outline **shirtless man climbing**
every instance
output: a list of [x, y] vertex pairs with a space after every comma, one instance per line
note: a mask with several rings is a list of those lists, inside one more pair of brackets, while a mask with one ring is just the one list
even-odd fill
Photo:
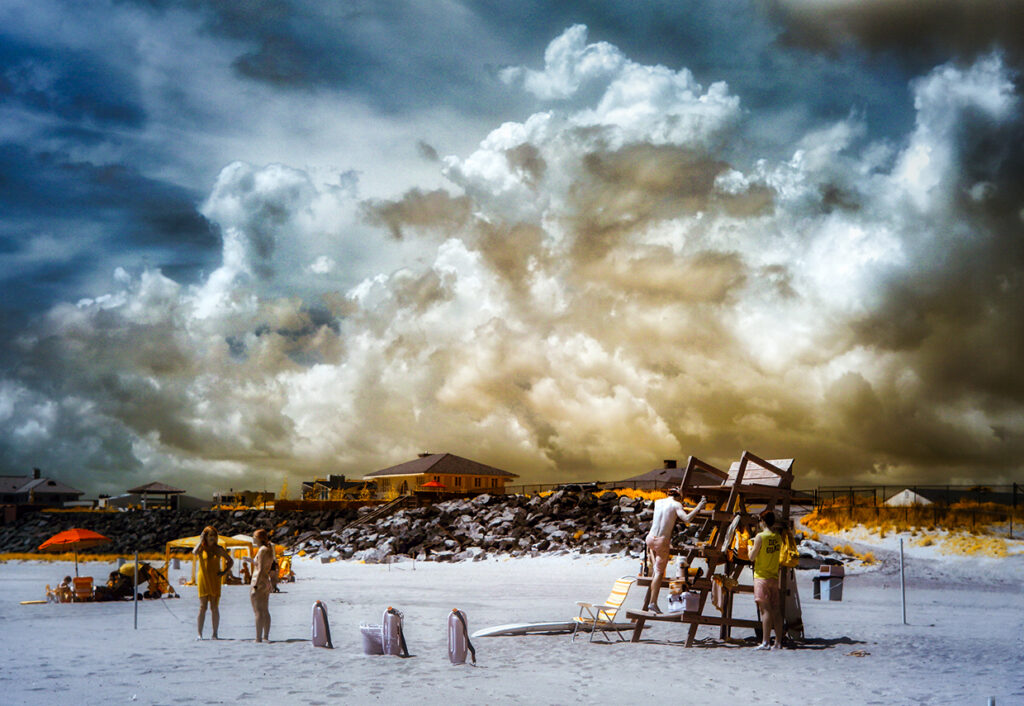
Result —
[[652, 526], [646, 538], [646, 544], [649, 558], [654, 570], [651, 588], [649, 610], [655, 613], [662, 612], [657, 602], [670, 554], [671, 538], [677, 519], [689, 523], [706, 504], [706, 498], [702, 497], [696, 507], [689, 513], [684, 512], [680, 499], [680, 492], [673, 487], [667, 491], [668, 497], [655, 501]]

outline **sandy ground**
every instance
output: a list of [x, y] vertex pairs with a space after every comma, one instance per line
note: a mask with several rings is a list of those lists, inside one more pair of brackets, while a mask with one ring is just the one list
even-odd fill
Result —
[[[1000, 560], [942, 558], [921, 550], [907, 554], [907, 626], [902, 620], [897, 554], [877, 546], [883, 564], [848, 575], [841, 603], [811, 600], [811, 572], [798, 572], [807, 642], [797, 649], [769, 653], [717, 642], [714, 628], [702, 628], [699, 647], [685, 649], [683, 625], [655, 624], [639, 644], [571, 642], [568, 635], [476, 638], [478, 665], [451, 666], [447, 658], [446, 617], [453, 606], [466, 612], [471, 630], [504, 623], [571, 619], [577, 600], [603, 601], [616, 577], [635, 572], [639, 561], [627, 558], [571, 555], [452, 564], [402, 562], [390, 566], [296, 561], [297, 581], [271, 597], [272, 643], [255, 645], [247, 587], [226, 586], [222, 600], [221, 641], [195, 641], [196, 596], [194, 587], [181, 587], [182, 599], [139, 602], [137, 629], [133, 629], [133, 603], [20, 605], [18, 601], [41, 597], [43, 586], [74, 570], [71, 565], [29, 562], [0, 563], [0, 704], [234, 703], [279, 704], [389, 703], [409, 704], [646, 703], [652, 698], [688, 703], [832, 704], [955, 704], [1024, 704], [1024, 554]], [[411, 659], [363, 655], [359, 623], [377, 623], [389, 604], [403, 611]], [[309, 641], [311, 604], [318, 598], [327, 604], [335, 650], [314, 648]], [[83, 563], [82, 574], [104, 577], [114, 566]], [[751, 598], [738, 599], [737, 615], [753, 615]], [[639, 603], [643, 596], [634, 589], [627, 603]]]

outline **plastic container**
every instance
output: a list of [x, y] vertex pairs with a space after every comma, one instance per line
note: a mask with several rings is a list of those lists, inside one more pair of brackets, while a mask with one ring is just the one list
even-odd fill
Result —
[[361, 624], [360, 629], [362, 637], [363, 650], [364, 654], [371, 655], [384, 655], [383, 640], [383, 633], [381, 625], [375, 625]]

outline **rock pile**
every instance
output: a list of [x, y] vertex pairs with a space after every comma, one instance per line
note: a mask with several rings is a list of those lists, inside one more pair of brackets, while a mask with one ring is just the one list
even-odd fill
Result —
[[[323, 561], [351, 559], [376, 562], [410, 559], [437, 561], [480, 560], [494, 553], [515, 556], [568, 552], [640, 555], [653, 513], [651, 501], [562, 489], [545, 497], [517, 495], [480, 495], [470, 499], [453, 499], [426, 506], [401, 510], [387, 517], [356, 522], [375, 508], [321, 512], [229, 511], [133, 511], [117, 513], [40, 513], [22, 517], [17, 523], [0, 528], [0, 552], [32, 552], [51, 535], [72, 527], [86, 527], [109, 537], [114, 541], [91, 551], [102, 553], [161, 552], [168, 540], [197, 535], [205, 525], [214, 525], [222, 535], [251, 534], [259, 527], [269, 530], [274, 543]], [[816, 567], [821, 563], [836, 563], [842, 559], [826, 545], [807, 540], [801, 543], [801, 567]]]
[[358, 559], [370, 562], [382, 562], [393, 556], [440, 561], [480, 560], [492, 552], [516, 556], [577, 550], [586, 553], [617, 553], [626, 551], [639, 556], [653, 511], [649, 501], [616, 496], [610, 493], [598, 497], [588, 492], [574, 492], [562, 490], [545, 497], [516, 495], [481, 495], [471, 499], [450, 500], [423, 507], [402, 510], [371, 525], [304, 533], [297, 537], [294, 548], [323, 559]]
[[295, 537], [304, 532], [332, 528], [338, 521], [343, 525], [357, 516], [355, 510], [305, 513], [293, 512], [285, 513], [257, 510], [221, 511], [192, 510], [188, 511], [136, 510], [123, 512], [83, 512], [35, 513], [24, 516], [14, 523], [0, 528], [0, 552], [11, 553], [34, 552], [41, 543], [58, 532], [75, 527], [90, 529], [111, 538], [111, 543], [99, 546], [86, 553], [129, 554], [137, 550], [141, 552], [163, 552], [166, 542], [183, 537], [198, 535], [205, 526], [212, 525], [223, 535], [249, 534], [262, 527], [273, 533], [276, 541]]

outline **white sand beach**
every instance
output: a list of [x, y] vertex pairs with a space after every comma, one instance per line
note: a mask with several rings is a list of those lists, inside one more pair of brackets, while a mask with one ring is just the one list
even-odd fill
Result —
[[[639, 644], [571, 641], [568, 635], [476, 638], [477, 665], [452, 666], [447, 659], [446, 616], [454, 606], [466, 612], [471, 631], [503, 623], [566, 620], [576, 614], [576, 600], [603, 601], [616, 577], [637, 571], [638, 561], [620, 557], [567, 555], [445, 564], [402, 562], [390, 566], [296, 560], [297, 581], [271, 597], [271, 644], [256, 644], [247, 587], [224, 586], [220, 641], [195, 641], [196, 588], [179, 587], [183, 599], [139, 602], [137, 630], [133, 628], [133, 603], [19, 605], [19, 601], [42, 597], [43, 586], [74, 570], [70, 564], [23, 562], [0, 563], [0, 704], [173, 704], [198, 703], [303, 704], [354, 703], [480, 704], [649, 703], [653, 699], [710, 704], [955, 704], [1024, 704], [1024, 554], [997, 560], [938, 556], [928, 548], [907, 548], [907, 626], [902, 621], [897, 555], [890, 548], [874, 547], [880, 566], [849, 569], [842, 602], [812, 600], [811, 571], [798, 572], [807, 642], [795, 649], [769, 653], [718, 641], [716, 628], [701, 628], [698, 646], [686, 650], [684, 626], [655, 622]], [[377, 623], [388, 605], [403, 611], [411, 659], [363, 655], [359, 623]], [[335, 650], [315, 648], [310, 643], [311, 606], [318, 598], [327, 604]], [[84, 563], [80, 573], [104, 578], [112, 565]], [[750, 598], [739, 600], [737, 614], [754, 613]], [[639, 604], [643, 595], [635, 588], [626, 603]]]

